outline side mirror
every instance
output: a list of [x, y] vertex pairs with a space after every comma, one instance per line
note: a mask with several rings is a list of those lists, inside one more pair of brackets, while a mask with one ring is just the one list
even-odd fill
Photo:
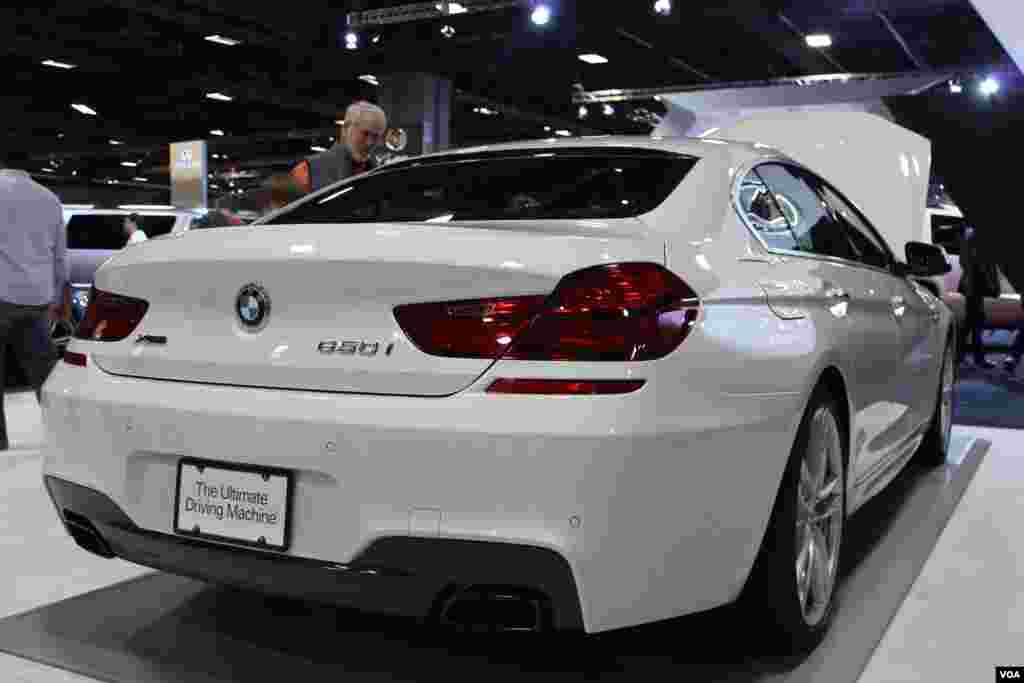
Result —
[[905, 249], [907, 266], [903, 270], [906, 275], [921, 277], [941, 276], [951, 271], [951, 267], [941, 249], [936, 245], [920, 242], [907, 242]]

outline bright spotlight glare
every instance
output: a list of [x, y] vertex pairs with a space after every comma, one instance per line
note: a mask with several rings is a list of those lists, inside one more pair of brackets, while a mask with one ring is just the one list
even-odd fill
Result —
[[950, 92], [954, 94], [958, 94], [962, 93], [963, 88], [961, 82], [954, 80], [949, 82]]
[[832, 46], [832, 39], [830, 35], [826, 34], [814, 34], [806, 36], [806, 42], [809, 47], [816, 48], [826, 48]]
[[670, 0], [657, 0], [654, 4], [654, 12], [662, 16], [668, 16], [672, 11], [672, 4]]
[[353, 50], [358, 48], [358, 38], [357, 34], [353, 32], [350, 32], [345, 35], [345, 45], [347, 49]]
[[603, 107], [603, 112], [605, 116], [613, 116], [615, 112], [614, 105], [606, 103]]
[[583, 120], [589, 116], [589, 110], [585, 105], [581, 105], [578, 110], [578, 117]]
[[999, 91], [1000, 87], [1000, 82], [991, 76], [987, 78], [980, 84], [979, 88], [982, 95], [989, 96], [993, 95]]
[[551, 9], [545, 4], [539, 4], [534, 9], [531, 15], [531, 19], [534, 24], [539, 26], [543, 26], [548, 24], [551, 18]]

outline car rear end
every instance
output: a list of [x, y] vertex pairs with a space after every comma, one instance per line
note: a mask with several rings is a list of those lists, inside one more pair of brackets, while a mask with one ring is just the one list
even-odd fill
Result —
[[[233, 231], [204, 232], [128, 250], [101, 268], [84, 326], [44, 388], [47, 486], [71, 535], [92, 551], [206, 579], [381, 611], [419, 615], [456, 610], [469, 595], [535, 606], [557, 628], [608, 629], [711, 607], [736, 596], [757, 548], [798, 412], [800, 386], [768, 397], [741, 367], [745, 344], [733, 332], [771, 314], [755, 300], [708, 306], [686, 276], [665, 267], [666, 240], [635, 217], [606, 207], [640, 199], [618, 185], [599, 219], [544, 218], [545, 198], [532, 194], [531, 220], [497, 220], [488, 210], [459, 205], [467, 220], [432, 220], [381, 222], [343, 212], [348, 223], [327, 222], [326, 206], [340, 197], [376, 191], [369, 175], [366, 186], [320, 194], [280, 223]], [[599, 163], [609, 179], [651, 162], [624, 156]], [[678, 175], [662, 201], [693, 168], [694, 160], [668, 160], [658, 173]], [[426, 204], [435, 199], [433, 179], [414, 191]]]

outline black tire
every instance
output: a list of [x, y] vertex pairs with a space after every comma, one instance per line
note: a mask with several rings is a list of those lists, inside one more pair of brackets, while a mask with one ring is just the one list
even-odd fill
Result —
[[[956, 349], [954, 340], [950, 339], [946, 345], [940, 372], [937, 401], [928, 430], [919, 448], [914, 457], [914, 462], [927, 467], [937, 467], [946, 464], [949, 447], [953, 405], [955, 405], [955, 390], [957, 375]], [[950, 391], [948, 408], [950, 412], [948, 423], [944, 422], [943, 415], [943, 400], [945, 396], [945, 387], [944, 380], [946, 371], [952, 372], [952, 384]]]
[[[837, 401], [825, 385], [820, 385], [813, 393], [803, 416], [762, 545], [740, 599], [737, 604], [759, 627], [754, 631], [770, 640], [764, 644], [774, 652], [789, 654], [805, 654], [818, 645], [827, 632], [835, 611], [835, 597], [846, 519], [846, 483], [847, 445], [846, 428], [841, 419]], [[812, 424], [821, 410], [827, 413], [838, 431], [839, 462], [840, 500], [835, 504], [839, 518], [839, 530], [832, 568], [831, 584], [826, 599], [817, 604], [820, 615], [809, 621], [799, 593], [797, 565], [798, 555], [797, 523], [800, 506], [802, 466], [811, 446]]]

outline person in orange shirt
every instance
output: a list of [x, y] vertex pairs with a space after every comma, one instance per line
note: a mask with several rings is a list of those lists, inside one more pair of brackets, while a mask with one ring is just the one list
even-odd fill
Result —
[[382, 143], [387, 129], [387, 116], [382, 108], [366, 101], [358, 101], [348, 107], [340, 129], [338, 142], [329, 150], [303, 160], [292, 169], [290, 174], [303, 193], [309, 193], [348, 177], [372, 170], [377, 166], [372, 156], [374, 149]]

